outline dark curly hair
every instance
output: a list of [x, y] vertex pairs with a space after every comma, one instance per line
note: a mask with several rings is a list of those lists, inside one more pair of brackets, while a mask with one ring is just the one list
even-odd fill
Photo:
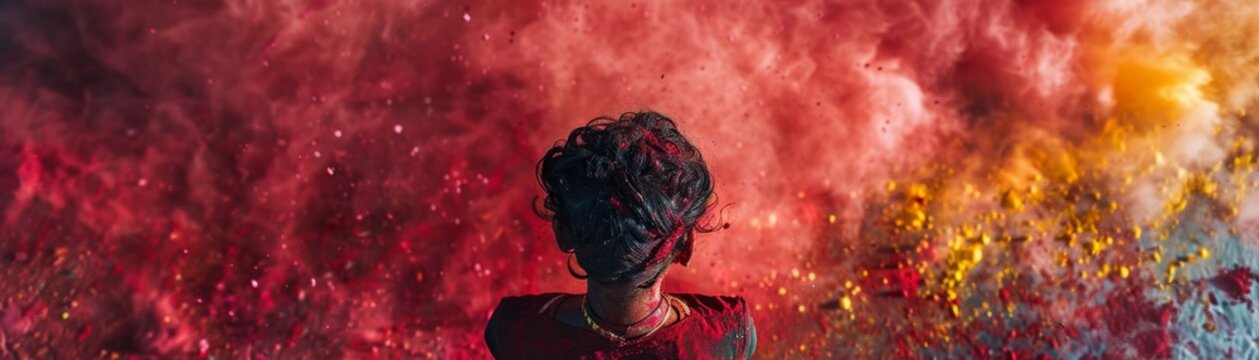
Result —
[[535, 210], [545, 219], [551, 221], [558, 245], [562, 251], [574, 254], [585, 275], [579, 274], [570, 267], [571, 275], [607, 285], [635, 284], [643, 288], [652, 286], [684, 249], [689, 249], [695, 232], [708, 232], [716, 229], [699, 223], [715, 202], [712, 178], [700, 153], [679, 131], [671, 119], [653, 111], [624, 113], [619, 119], [599, 117], [572, 131], [566, 141], [560, 141], [544, 155], [537, 165], [537, 175], [546, 195], [539, 209], [535, 198]]

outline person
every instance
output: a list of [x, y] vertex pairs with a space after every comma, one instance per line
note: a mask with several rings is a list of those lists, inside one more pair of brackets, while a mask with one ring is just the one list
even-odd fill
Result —
[[[572, 131], [567, 138], [546, 152], [537, 167], [537, 176], [546, 195], [536, 212], [551, 223], [560, 250], [569, 253], [569, 273], [586, 281], [586, 294], [553, 293], [504, 297], [489, 319], [484, 336], [489, 351], [497, 358], [701, 358], [746, 359], [754, 353], [757, 333], [744, 298], [693, 294], [665, 294], [660, 287], [672, 264], [688, 265], [692, 255], [695, 233], [716, 230], [704, 223], [715, 201], [712, 178], [699, 151], [684, 137], [670, 118], [652, 111], [624, 113], [620, 118], [600, 117]], [[572, 266], [573, 257], [581, 271]]]

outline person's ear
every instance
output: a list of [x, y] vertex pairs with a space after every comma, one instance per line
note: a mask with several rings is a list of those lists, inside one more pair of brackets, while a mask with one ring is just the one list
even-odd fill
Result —
[[681, 264], [683, 266], [688, 266], [692, 255], [694, 246], [694, 242], [690, 235], [688, 236], [681, 250], [681, 251], [675, 259], [675, 263]]

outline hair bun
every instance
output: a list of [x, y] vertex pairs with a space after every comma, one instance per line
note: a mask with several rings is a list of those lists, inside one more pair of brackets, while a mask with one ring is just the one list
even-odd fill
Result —
[[572, 131], [567, 139], [550, 149], [538, 164], [538, 178], [546, 194], [537, 213], [552, 222], [558, 246], [564, 251], [575, 253], [579, 263], [593, 280], [608, 283], [620, 283], [653, 276], [649, 271], [668, 263], [690, 239], [692, 232], [713, 230], [696, 224], [710, 207], [713, 194], [711, 177], [701, 155], [681, 134], [672, 120], [657, 113], [649, 111], [623, 114], [619, 119], [600, 117]]

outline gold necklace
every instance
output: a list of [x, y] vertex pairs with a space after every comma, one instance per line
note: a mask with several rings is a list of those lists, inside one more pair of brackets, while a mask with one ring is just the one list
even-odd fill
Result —
[[[583, 294], [581, 306], [584, 318], [588, 326], [597, 333], [604, 337], [617, 343], [623, 343], [629, 340], [624, 336], [616, 334], [609, 330], [603, 328], [598, 325], [593, 318], [590, 313], [586, 295]], [[649, 331], [635, 338], [643, 338], [653, 334], [667, 324], [671, 312], [666, 312], [664, 318], [654, 327]], [[661, 300], [663, 302], [668, 301], [672, 306], [672, 296], [665, 295]]]
[[633, 332], [638, 330], [642, 330], [641, 325], [645, 322], [651, 320], [656, 320], [664, 306], [669, 301], [662, 295], [656, 305], [651, 312], [642, 318], [629, 324], [620, 324], [608, 321], [598, 316], [591, 306], [588, 310], [596, 323], [609, 324], [618, 328], [625, 328], [623, 332], [628, 333]]

